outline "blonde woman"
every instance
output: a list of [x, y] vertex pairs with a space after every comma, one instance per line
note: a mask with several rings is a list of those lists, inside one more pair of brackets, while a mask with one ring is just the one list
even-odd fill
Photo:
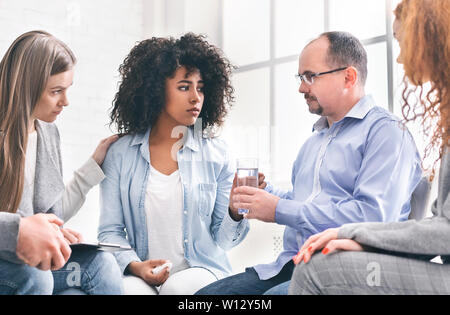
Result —
[[[74, 178], [66, 187], [63, 183], [59, 133], [54, 121], [68, 104], [67, 91], [72, 84], [76, 59], [71, 50], [59, 40], [44, 31], [31, 31], [20, 36], [13, 42], [0, 63], [0, 230], [2, 234], [0, 241], [0, 294], [48, 294], [57, 293], [69, 288], [77, 288], [89, 294], [121, 294], [121, 275], [112, 255], [93, 252], [71, 252], [69, 244], [82, 241], [82, 235], [72, 230], [62, 227], [63, 222], [71, 218], [81, 207], [90, 188], [99, 183], [105, 177], [100, 167], [109, 146], [117, 137], [113, 136], [102, 141], [92, 156], [75, 174]], [[78, 279], [69, 279], [75, 270], [80, 272]], [[71, 263], [71, 268], [62, 267]]]

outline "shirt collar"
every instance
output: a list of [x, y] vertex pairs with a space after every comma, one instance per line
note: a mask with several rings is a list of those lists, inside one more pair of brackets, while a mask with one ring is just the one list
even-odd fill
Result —
[[[366, 95], [359, 100], [344, 117], [341, 121], [346, 117], [359, 119], [363, 119], [367, 114], [374, 106], [374, 98], [370, 95]], [[327, 118], [324, 116], [319, 118], [313, 126], [313, 131], [321, 131], [329, 127], [328, 124]]]
[[[199, 151], [199, 140], [200, 142], [203, 135], [202, 129], [198, 130], [193, 127], [186, 127], [180, 126], [180, 133], [186, 130], [185, 141], [186, 142], [182, 145], [194, 151]], [[149, 129], [144, 133], [139, 133], [135, 134], [133, 139], [130, 144], [130, 146], [146, 144], [148, 145], [150, 132], [152, 131], [150, 126]]]
[[319, 132], [329, 127], [328, 124], [327, 118], [324, 116], [323, 116], [319, 118], [313, 126], [313, 127], [312, 131], [319, 131]]
[[367, 114], [374, 106], [374, 100], [372, 96], [370, 95], [366, 95], [358, 101], [358, 103], [354, 105], [344, 118], [347, 117], [359, 119], [363, 119]]

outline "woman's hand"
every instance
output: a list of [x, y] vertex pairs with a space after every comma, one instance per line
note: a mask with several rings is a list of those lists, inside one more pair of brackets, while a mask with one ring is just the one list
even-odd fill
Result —
[[43, 270], [56, 270], [61, 268], [68, 260], [71, 254], [71, 249], [65, 240], [59, 228], [64, 223], [58, 217], [53, 214], [45, 214], [41, 213], [29, 217], [21, 218], [20, 220], [16, 253], [18, 257], [28, 265]]
[[147, 260], [142, 262], [131, 262], [128, 267], [129, 271], [133, 274], [141, 278], [150, 285], [157, 286], [162, 285], [168, 278], [170, 274], [168, 267], [165, 268], [160, 272], [156, 274], [152, 274], [152, 270], [158, 266], [162, 265], [168, 261], [166, 260]]
[[71, 244], [75, 244], [80, 243], [84, 241], [83, 237], [80, 233], [68, 228], [62, 228], [60, 229], [65, 239], [69, 245]]
[[336, 250], [361, 251], [364, 249], [359, 243], [349, 239], [337, 239], [339, 229], [337, 228], [326, 229], [325, 231], [311, 236], [303, 245], [297, 255], [292, 258], [295, 264], [301, 263], [302, 259], [305, 264], [310, 260], [313, 253], [317, 250], [322, 250], [322, 254], [326, 255]]
[[[234, 194], [235, 196], [234, 190], [237, 186], [237, 173], [235, 173], [235, 175], [231, 189], [229, 202], [230, 216], [236, 221], [240, 221], [243, 217], [243, 215], [238, 214], [238, 210], [233, 204], [233, 200]], [[258, 187], [259, 189], [263, 189], [268, 185], [265, 181], [265, 175], [262, 173], [258, 173]]]
[[109, 137], [102, 140], [101, 141], [94, 152], [92, 156], [92, 158], [96, 161], [99, 166], [101, 166], [105, 158], [108, 149], [110, 145], [116, 141], [119, 137], [118, 135], [114, 135]]

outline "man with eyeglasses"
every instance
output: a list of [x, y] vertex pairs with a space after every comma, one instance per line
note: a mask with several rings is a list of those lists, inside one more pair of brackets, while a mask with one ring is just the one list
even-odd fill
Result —
[[287, 294], [289, 283], [293, 270], [292, 258], [309, 236], [346, 223], [369, 221], [402, 221], [408, 219], [411, 195], [422, 176], [421, 161], [412, 136], [399, 119], [385, 109], [376, 106], [373, 98], [365, 93], [364, 87], [367, 75], [367, 54], [360, 41], [350, 34], [343, 32], [330, 32], [322, 34], [306, 46], [300, 56], [297, 77], [300, 83], [299, 92], [304, 95], [310, 112], [322, 116], [313, 126], [314, 133], [303, 145], [293, 166], [292, 175], [292, 190], [287, 192], [275, 188], [269, 183], [264, 190], [248, 187], [238, 187], [233, 201], [236, 208], [250, 209], [245, 218], [286, 225], [283, 241], [284, 248], [275, 262], [247, 268], [245, 272], [220, 280], [200, 290], [197, 294]]

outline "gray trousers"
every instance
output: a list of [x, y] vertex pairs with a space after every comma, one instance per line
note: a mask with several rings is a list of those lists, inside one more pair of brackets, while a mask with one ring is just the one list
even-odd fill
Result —
[[341, 251], [324, 255], [320, 253], [315, 254], [307, 264], [301, 263], [295, 268], [289, 289], [289, 294], [299, 295], [314, 294], [329, 294], [333, 295], [348, 294], [404, 294], [408, 295], [423, 294], [450, 294], [450, 264], [441, 264], [419, 259], [368, 252], [359, 252]]

